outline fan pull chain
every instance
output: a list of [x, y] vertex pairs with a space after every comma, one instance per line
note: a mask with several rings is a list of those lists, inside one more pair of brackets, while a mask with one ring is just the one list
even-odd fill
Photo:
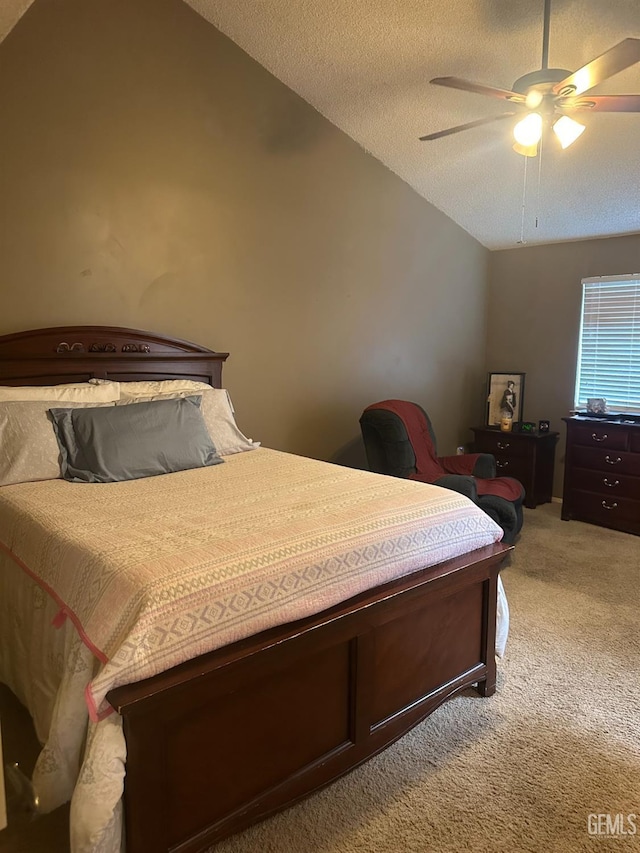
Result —
[[538, 229], [540, 205], [539, 207], [540, 197], [541, 180], [542, 160], [543, 150], [544, 132], [540, 138], [538, 156], [538, 172], [536, 196], [535, 213], [535, 228]]
[[524, 171], [523, 188], [521, 210], [521, 224], [519, 244], [525, 244], [524, 235], [525, 207], [526, 201], [527, 172], [527, 162], [529, 158], [525, 156], [523, 157], [524, 163]]

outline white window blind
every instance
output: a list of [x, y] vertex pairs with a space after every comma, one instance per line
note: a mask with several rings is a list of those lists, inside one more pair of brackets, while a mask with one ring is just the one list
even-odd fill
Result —
[[640, 274], [626, 276], [583, 279], [583, 297], [575, 398], [575, 408], [585, 408], [588, 398], [606, 398], [608, 410], [614, 412], [640, 412]]

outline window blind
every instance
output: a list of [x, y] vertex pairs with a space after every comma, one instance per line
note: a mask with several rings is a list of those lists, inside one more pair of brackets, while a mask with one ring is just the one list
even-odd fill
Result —
[[616, 412], [640, 412], [640, 274], [626, 276], [583, 279], [583, 296], [575, 397], [575, 408], [580, 409], [586, 406], [588, 398], [606, 398], [608, 411]]

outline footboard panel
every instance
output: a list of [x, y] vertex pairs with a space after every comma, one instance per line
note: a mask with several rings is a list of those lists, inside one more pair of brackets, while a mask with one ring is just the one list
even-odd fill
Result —
[[128, 853], [193, 853], [322, 787], [389, 745], [459, 690], [476, 682], [483, 696], [495, 691], [495, 623], [498, 568], [509, 548], [496, 544], [371, 591], [310, 619], [287, 625], [202, 657], [146, 681], [115, 690], [108, 698], [123, 716], [127, 748], [125, 811]]

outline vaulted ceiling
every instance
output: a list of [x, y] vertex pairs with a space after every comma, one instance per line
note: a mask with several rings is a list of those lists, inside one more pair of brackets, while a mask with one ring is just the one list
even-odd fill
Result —
[[[552, 144], [543, 145], [542, 158], [525, 158], [512, 151], [512, 130], [517, 118], [489, 124], [431, 142], [419, 142], [421, 135], [503, 112], [505, 103], [478, 95], [428, 84], [432, 77], [455, 76], [510, 90], [516, 78], [541, 67], [543, 0], [296, 0], [186, 0], [196, 10], [299, 95], [487, 247], [497, 248], [640, 232], [640, 113], [581, 113], [586, 130], [573, 146], [564, 151]], [[629, 36], [640, 37], [640, 1], [632, 0], [553, 0], [551, 12], [549, 66], [575, 70]], [[596, 87], [591, 94], [640, 92], [640, 62]], [[2, 0], [0, 7], [0, 38], [30, 4], [31, 0]]]

